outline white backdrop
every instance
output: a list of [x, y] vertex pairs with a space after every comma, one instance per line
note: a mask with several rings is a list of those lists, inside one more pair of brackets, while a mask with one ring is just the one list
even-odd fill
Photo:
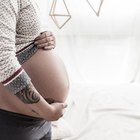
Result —
[[[43, 30], [51, 30], [56, 35], [57, 47], [58, 52], [64, 61], [69, 73], [70, 78], [73, 83], [84, 83], [90, 84], [101, 83], [108, 84], [133, 82], [138, 77], [139, 69], [140, 43], [140, 7], [140, 0], [104, 0], [101, 11], [100, 16], [101, 17], [97, 17], [88, 4], [85, 0], [65, 0], [65, 1], [72, 16], [71, 20], [60, 30], [56, 26], [53, 22], [49, 15], [50, 8], [53, 0], [36, 0], [39, 5], [41, 13], [41, 17], [43, 25]], [[62, 7], [59, 7], [60, 11], [59, 12], [63, 11]]]
[[[43, 30], [51, 30], [56, 36], [56, 43], [57, 41], [56, 49], [66, 65], [72, 85], [71, 86], [71, 93], [68, 99], [68, 110], [63, 120], [64, 122], [59, 121], [57, 127], [53, 127], [53, 137], [58, 139], [69, 140], [93, 140], [91, 139], [100, 140], [140, 140], [140, 132], [139, 134], [140, 126], [140, 101], [139, 103], [140, 95], [140, 88], [139, 83], [131, 83], [134, 82], [139, 82], [140, 78], [140, 4], [140, 0], [104, 0], [99, 18], [97, 17], [85, 0], [65, 0], [72, 16], [72, 18], [61, 30], [57, 28], [49, 16], [49, 11], [53, 0], [35, 0], [38, 2], [41, 9], [41, 17], [43, 25]], [[66, 130], [65, 123], [69, 126]], [[73, 130], [74, 134], [68, 134]], [[90, 0], [94, 2], [99, 0]], [[60, 5], [60, 11], [63, 9]]]

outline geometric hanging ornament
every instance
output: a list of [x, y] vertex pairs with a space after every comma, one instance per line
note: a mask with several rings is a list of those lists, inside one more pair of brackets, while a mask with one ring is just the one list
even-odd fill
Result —
[[52, 19], [56, 26], [60, 29], [71, 19], [71, 15], [70, 15], [69, 11], [65, 2], [65, 0], [53, 0], [53, 2], [50, 10], [49, 17], [50, 15]]
[[104, 1], [105, 0], [87, 0], [88, 3], [96, 15], [97, 16], [99, 17], [102, 5]]

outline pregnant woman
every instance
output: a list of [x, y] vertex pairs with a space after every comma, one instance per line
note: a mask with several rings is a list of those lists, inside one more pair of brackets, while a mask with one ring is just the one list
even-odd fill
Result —
[[[0, 139], [5, 140], [51, 140], [51, 126], [50, 121], [58, 120], [61, 116], [62, 117], [66, 106], [65, 101], [68, 93], [69, 87], [69, 83], [67, 73], [64, 65], [53, 49], [48, 50], [38, 49], [37, 45], [40, 41], [40, 37], [36, 37], [41, 33], [41, 26], [38, 14], [32, 0], [0, 0], [0, 83], [1, 81], [0, 88]], [[46, 46], [48, 42], [51, 44], [51, 37], [48, 36]]]

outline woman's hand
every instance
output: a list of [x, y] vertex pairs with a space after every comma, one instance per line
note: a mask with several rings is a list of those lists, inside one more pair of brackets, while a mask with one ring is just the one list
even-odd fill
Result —
[[55, 38], [53, 34], [51, 33], [53, 32], [47, 31], [41, 33], [40, 34], [38, 37], [36, 37], [34, 41], [35, 41], [34, 44], [37, 45], [37, 46], [39, 49], [50, 50], [55, 48]]
[[50, 105], [50, 112], [47, 114], [49, 114], [46, 119], [46, 120], [51, 121], [55, 121], [61, 118], [61, 116], [62, 118], [65, 112], [66, 107], [67, 109], [67, 104], [65, 103], [53, 103], [51, 104]]

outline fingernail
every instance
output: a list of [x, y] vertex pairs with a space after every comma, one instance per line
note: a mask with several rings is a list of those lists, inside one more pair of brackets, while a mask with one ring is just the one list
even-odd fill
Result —
[[48, 47], [44, 47], [44, 49], [48, 49]]

